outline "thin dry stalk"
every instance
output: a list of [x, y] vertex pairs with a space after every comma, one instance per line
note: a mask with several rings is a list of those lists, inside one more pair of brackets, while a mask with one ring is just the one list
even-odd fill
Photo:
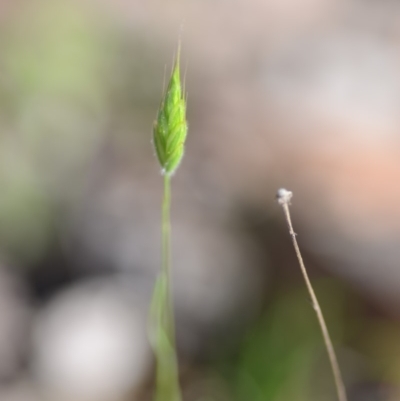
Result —
[[311, 298], [312, 305], [316, 313], [317, 317], [322, 333], [325, 344], [332, 369], [337, 392], [338, 398], [339, 401], [347, 401], [347, 398], [345, 388], [337, 359], [329, 333], [321, 309], [304, 264], [302, 256], [297, 241], [295, 232], [294, 232], [289, 209], [290, 201], [294, 193], [285, 189], [279, 189], [277, 193], [277, 200], [283, 209], [296, 255], [306, 284], [307, 289]]

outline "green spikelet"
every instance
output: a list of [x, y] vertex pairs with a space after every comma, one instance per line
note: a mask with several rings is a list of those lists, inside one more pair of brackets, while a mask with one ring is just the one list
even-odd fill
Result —
[[162, 168], [163, 174], [171, 176], [178, 166], [183, 156], [184, 150], [184, 146], [187, 134], [186, 107], [186, 103], [182, 93], [179, 64], [180, 60], [180, 52], [178, 49], [178, 54], [176, 59], [174, 68], [171, 75], [166, 92], [160, 106], [156, 120], [154, 124], [153, 135], [154, 145], [159, 162]]

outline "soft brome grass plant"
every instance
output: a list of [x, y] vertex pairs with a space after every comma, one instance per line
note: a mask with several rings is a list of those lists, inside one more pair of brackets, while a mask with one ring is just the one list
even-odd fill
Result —
[[181, 395], [178, 378], [179, 374], [176, 352], [171, 276], [171, 249], [170, 239], [171, 235], [170, 222], [171, 186], [171, 177], [176, 170], [183, 156], [185, 140], [187, 135], [186, 104], [183, 94], [180, 75], [180, 52], [179, 48], [174, 67], [165, 93], [160, 105], [153, 130], [153, 140], [157, 157], [162, 169], [162, 173], [164, 177], [164, 195], [162, 209], [162, 268], [156, 282], [152, 299], [150, 314], [151, 320], [151, 330], [150, 337], [156, 360], [156, 376], [155, 401], [181, 401]]

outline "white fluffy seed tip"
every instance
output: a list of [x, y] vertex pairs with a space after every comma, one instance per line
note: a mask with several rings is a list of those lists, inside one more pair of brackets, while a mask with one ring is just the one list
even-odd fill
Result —
[[293, 193], [283, 188], [279, 188], [276, 195], [276, 198], [279, 204], [283, 205], [284, 204], [290, 204], [290, 201], [293, 195]]

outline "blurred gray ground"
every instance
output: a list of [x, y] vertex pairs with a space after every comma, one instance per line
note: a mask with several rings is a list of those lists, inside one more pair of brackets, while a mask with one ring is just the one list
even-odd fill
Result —
[[[393, 1], [320, 1], [304, 0], [168, 1], [1, 1], [0, 5], [0, 258], [0, 401], [58, 400], [73, 401], [147, 400], [151, 388], [152, 356], [147, 339], [147, 310], [154, 279], [160, 265], [160, 215], [162, 180], [151, 143], [152, 125], [178, 42], [182, 38], [182, 65], [188, 97], [189, 133], [184, 161], [173, 180], [173, 248], [175, 304], [183, 386], [186, 400], [328, 400], [334, 394], [319, 337], [295, 262], [280, 208], [274, 201], [275, 190], [283, 185], [294, 192], [292, 209], [296, 232], [324, 303], [353, 400], [395, 400], [400, 382], [400, 367], [395, 354], [400, 349], [398, 319], [400, 312], [400, 206], [399, 108], [400, 104], [400, 3]], [[315, 371], [321, 375], [318, 384], [309, 385]], [[223, 351], [230, 355], [223, 364], [218, 358]]]

